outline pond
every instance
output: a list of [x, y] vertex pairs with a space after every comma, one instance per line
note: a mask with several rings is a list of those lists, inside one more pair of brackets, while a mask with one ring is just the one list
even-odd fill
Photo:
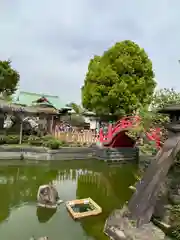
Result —
[[[104, 240], [108, 238], [103, 234], [104, 222], [113, 209], [121, 207], [130, 197], [132, 193], [128, 186], [135, 183], [136, 166], [130, 165], [110, 166], [105, 163], [98, 162], [94, 160], [82, 161], [75, 161], [63, 161], [63, 162], [35, 164], [30, 162], [25, 164], [13, 161], [11, 162], [0, 163], [0, 239], [7, 240], [29, 240], [31, 236], [39, 237], [42, 236], [48, 236], [50, 240], [72, 240], [76, 239], [81, 240], [93, 240], [91, 239]], [[103, 213], [97, 216], [84, 218], [79, 221], [74, 221], [67, 211], [64, 202], [60, 205], [55, 213], [51, 216], [45, 211], [38, 212], [36, 206], [36, 198], [39, 185], [48, 183], [51, 181], [55, 184], [60, 196], [64, 201], [82, 198], [91, 197], [98, 205], [102, 207]]]

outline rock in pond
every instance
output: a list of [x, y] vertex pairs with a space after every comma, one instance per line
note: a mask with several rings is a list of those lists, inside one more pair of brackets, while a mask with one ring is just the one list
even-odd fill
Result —
[[60, 200], [58, 193], [56, 189], [52, 184], [47, 184], [49, 185], [44, 185], [40, 186], [37, 195], [37, 200], [38, 204], [36, 204], [40, 207], [56, 209], [58, 204], [62, 203], [64, 201]]

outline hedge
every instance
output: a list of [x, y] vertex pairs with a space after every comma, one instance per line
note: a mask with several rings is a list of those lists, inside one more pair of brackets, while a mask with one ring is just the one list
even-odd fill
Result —
[[[47, 135], [42, 137], [37, 137], [39, 136], [30, 135], [32, 136], [23, 136], [22, 141], [22, 143], [26, 143], [33, 146], [41, 146], [46, 147], [52, 149], [59, 149], [60, 146], [82, 146], [78, 141], [76, 144], [72, 143], [71, 145], [65, 141], [61, 141], [56, 139], [51, 135]], [[20, 139], [19, 135], [0, 135], [0, 145], [7, 144], [19, 144]], [[84, 146], [87, 144], [83, 144]]]

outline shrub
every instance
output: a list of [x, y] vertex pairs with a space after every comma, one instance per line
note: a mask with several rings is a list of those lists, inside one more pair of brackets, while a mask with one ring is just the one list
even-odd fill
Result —
[[4, 143], [7, 144], [19, 144], [20, 139], [19, 135], [8, 135], [4, 137]]
[[42, 143], [44, 147], [48, 147], [49, 141], [53, 141], [56, 139], [51, 135], [46, 135], [42, 137]]
[[69, 143], [64, 140], [62, 141], [61, 142], [61, 146], [68, 147], [69, 145]]
[[39, 146], [43, 145], [43, 141], [42, 138], [35, 136], [31, 135], [30, 137], [29, 135], [28, 142], [30, 145]]
[[2, 145], [6, 143], [5, 140], [5, 136], [1, 135], [0, 138], [0, 145]]
[[76, 145], [77, 147], [81, 147], [83, 145], [79, 142], [77, 142]]
[[63, 144], [61, 142], [55, 139], [52, 139], [48, 141], [46, 146], [51, 149], [59, 149], [59, 147]]
[[146, 154], [155, 155], [157, 153], [157, 149], [155, 145], [148, 143], [150, 144], [145, 144], [141, 146], [139, 146], [140, 149], [142, 153]]
[[29, 136], [27, 135], [23, 135], [22, 140], [23, 143], [28, 143]]
[[43, 142], [46, 142], [50, 140], [53, 140], [55, 138], [51, 135], [49, 134], [42, 137]]
[[180, 226], [178, 223], [176, 226], [170, 227], [169, 232], [168, 230], [168, 234], [171, 238], [172, 236], [174, 240], [175, 239], [180, 240]]

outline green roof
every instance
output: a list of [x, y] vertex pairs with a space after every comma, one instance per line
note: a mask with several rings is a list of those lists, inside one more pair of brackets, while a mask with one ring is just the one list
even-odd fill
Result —
[[[31, 92], [20, 91], [19, 93], [14, 96], [14, 98], [13, 102], [17, 104], [29, 106], [31, 106], [39, 99], [43, 97], [47, 99], [51, 106], [52, 105], [54, 108], [59, 109], [63, 109], [68, 107], [64, 106], [66, 105], [61, 103], [59, 97], [57, 96], [55, 96], [44, 94], [31, 93]], [[49, 105], [48, 102], [47, 104]]]

